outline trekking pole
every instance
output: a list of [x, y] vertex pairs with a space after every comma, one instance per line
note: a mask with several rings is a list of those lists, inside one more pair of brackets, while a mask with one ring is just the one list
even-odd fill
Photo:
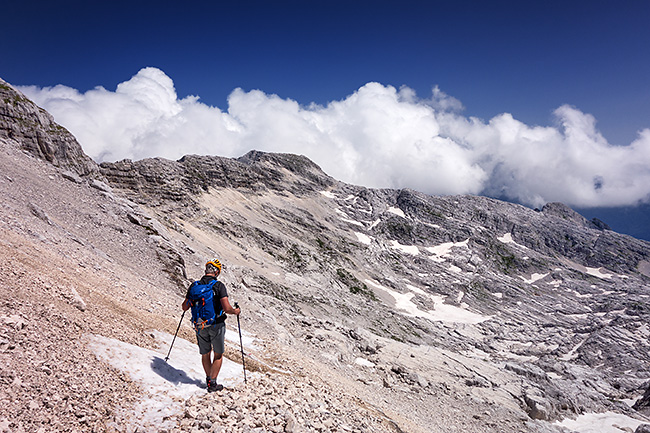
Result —
[[[237, 315], [238, 326], [240, 341], [240, 345], [242, 357], [242, 364], [243, 368], [244, 380], [245, 384], [247, 382], [246, 377], [245, 363], [244, 356], [243, 346], [241, 330], [240, 321], [239, 315]], [[235, 308], [239, 308], [238, 303], [234, 303]]]
[[168, 361], [171, 350], [175, 341], [175, 339], [180, 328], [185, 312], [184, 310], [183, 312], [177, 328], [168, 353], [165, 359], [166, 363]]

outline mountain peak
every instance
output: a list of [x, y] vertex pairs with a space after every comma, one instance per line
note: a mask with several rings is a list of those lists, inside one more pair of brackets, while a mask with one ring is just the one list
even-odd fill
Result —
[[336, 183], [335, 180], [326, 175], [319, 167], [306, 157], [289, 154], [276, 154], [252, 151], [237, 159], [216, 156], [196, 155], [187, 155], [174, 162], [163, 158], [150, 158], [138, 161], [124, 160], [113, 163], [105, 162], [100, 165], [101, 172], [113, 186], [120, 189], [136, 201], [144, 200], [153, 203], [161, 203], [162, 198], [172, 199], [172, 202], [183, 202], [186, 206], [197, 205], [197, 195], [212, 188], [241, 188], [258, 193], [270, 190], [281, 192], [289, 192], [298, 196], [322, 190]]

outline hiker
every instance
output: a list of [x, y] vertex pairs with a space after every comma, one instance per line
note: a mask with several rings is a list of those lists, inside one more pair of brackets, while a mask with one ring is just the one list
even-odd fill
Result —
[[[207, 261], [205, 268], [205, 274], [200, 281], [195, 281], [189, 288], [182, 306], [183, 312], [192, 307], [192, 321], [197, 334], [197, 341], [202, 359], [202, 364], [206, 375], [207, 391], [212, 392], [222, 390], [223, 386], [217, 383], [217, 378], [223, 361], [226, 313], [240, 315], [240, 309], [231, 307], [225, 285], [217, 279], [221, 271], [222, 266], [218, 259]], [[212, 351], [215, 357], [210, 356]]]

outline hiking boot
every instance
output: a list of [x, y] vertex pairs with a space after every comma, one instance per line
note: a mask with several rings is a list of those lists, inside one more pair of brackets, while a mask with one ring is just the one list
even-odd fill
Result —
[[223, 385], [217, 383], [216, 379], [208, 379], [208, 384], [207, 391], [211, 393], [212, 392], [220, 391], [223, 389]]

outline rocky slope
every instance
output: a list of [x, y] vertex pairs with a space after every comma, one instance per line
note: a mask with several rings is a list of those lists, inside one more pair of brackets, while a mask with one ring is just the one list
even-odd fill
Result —
[[[138, 398], [138, 384], [95, 358], [84, 346], [83, 335], [99, 334], [146, 347], [153, 344], [146, 331], [157, 328], [173, 334], [187, 279], [199, 277], [206, 258], [219, 257], [225, 264], [223, 280], [244, 309], [242, 325], [266, 344], [255, 356], [262, 376], [253, 383], [204, 400], [190, 399], [172, 431], [270, 431], [543, 432], [562, 431], [554, 421], [590, 412], [611, 411], [643, 419], [648, 403], [641, 398], [650, 380], [650, 244], [610, 231], [600, 221], [588, 221], [562, 204], [550, 203], [539, 211], [478, 196], [431, 197], [411, 190], [375, 190], [341, 183], [328, 176], [304, 156], [252, 152], [238, 159], [189, 155], [176, 162], [160, 159], [94, 164], [67, 131], [4, 82], [0, 82], [0, 169], [1, 312], [0, 431], [133, 431], [129, 409]], [[185, 323], [180, 334], [191, 340], [191, 331]], [[236, 362], [237, 350], [227, 349]]]

